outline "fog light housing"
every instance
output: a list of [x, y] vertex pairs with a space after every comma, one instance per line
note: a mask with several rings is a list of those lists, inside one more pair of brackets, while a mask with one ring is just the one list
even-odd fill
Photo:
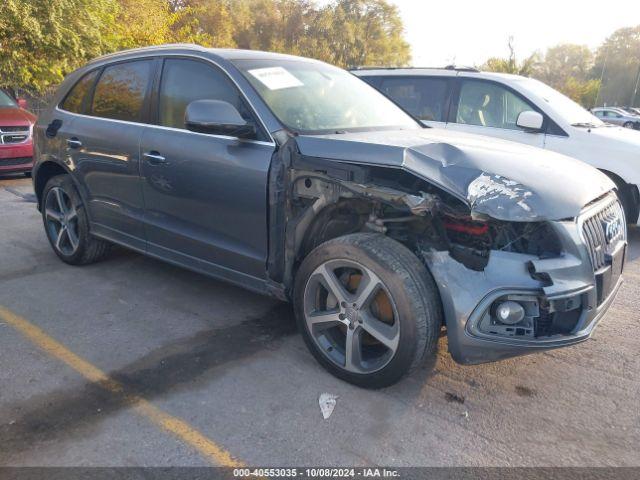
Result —
[[525, 316], [525, 309], [521, 304], [515, 301], [508, 300], [498, 304], [495, 309], [495, 316], [497, 320], [506, 325], [514, 325], [521, 322]]

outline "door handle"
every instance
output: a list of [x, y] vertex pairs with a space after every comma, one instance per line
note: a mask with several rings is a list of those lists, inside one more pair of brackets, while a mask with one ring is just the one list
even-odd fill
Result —
[[153, 165], [157, 165], [166, 164], [167, 162], [165, 157], [161, 155], [156, 151], [151, 151], [143, 154], [143, 156], [147, 161], [149, 164]]
[[69, 148], [76, 149], [82, 147], [82, 142], [78, 139], [74, 137], [67, 139], [66, 142]]

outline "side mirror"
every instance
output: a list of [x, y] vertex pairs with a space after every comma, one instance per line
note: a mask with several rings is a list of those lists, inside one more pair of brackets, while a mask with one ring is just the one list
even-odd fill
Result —
[[185, 114], [185, 125], [188, 130], [201, 133], [223, 135], [241, 138], [251, 138], [255, 137], [256, 131], [255, 127], [244, 120], [238, 111], [234, 106], [227, 102], [216, 100], [197, 100], [192, 102], [187, 106]]
[[518, 116], [516, 123], [517, 126], [531, 132], [541, 132], [544, 120], [543, 115], [538, 112], [532, 111], [522, 111]]
[[20, 108], [25, 109], [27, 109], [27, 103], [26, 99], [22, 98], [17, 98], [17, 104]]

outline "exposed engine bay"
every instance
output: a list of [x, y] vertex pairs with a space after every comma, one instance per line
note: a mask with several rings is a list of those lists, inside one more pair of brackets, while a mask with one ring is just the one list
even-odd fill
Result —
[[311, 216], [310, 212], [329, 209], [319, 214], [324, 216], [314, 228], [313, 222], [301, 222], [302, 227], [312, 226], [310, 231], [299, 227], [301, 233], [296, 235], [296, 250], [305, 253], [334, 234], [367, 231], [382, 233], [400, 242], [420, 256], [427, 250], [448, 251], [451, 257], [471, 270], [482, 271], [486, 265], [492, 250], [530, 254], [544, 259], [561, 255], [561, 246], [554, 232], [546, 222], [508, 222], [481, 215], [472, 215], [467, 206], [452, 196], [433, 187], [426, 182], [405, 172], [392, 169], [371, 167], [365, 174], [363, 167], [357, 167], [362, 177], [357, 182], [336, 178], [324, 172], [301, 170], [292, 170], [293, 196], [292, 204], [294, 215]]

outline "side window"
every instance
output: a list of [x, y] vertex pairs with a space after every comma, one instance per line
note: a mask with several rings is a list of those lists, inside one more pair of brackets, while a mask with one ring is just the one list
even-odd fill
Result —
[[93, 98], [91, 114], [99, 117], [136, 122], [141, 122], [143, 115], [142, 109], [151, 73], [152, 62], [148, 61], [135, 61], [108, 66], [104, 70], [96, 86]]
[[447, 113], [446, 111], [447, 88], [448, 84], [447, 79], [422, 77], [399, 77], [395, 78], [383, 78], [380, 89], [383, 93], [392, 99], [403, 108], [421, 120], [440, 121], [445, 122]]
[[84, 101], [93, 84], [98, 73], [98, 69], [84, 75], [72, 88], [65, 98], [60, 107], [65, 110], [74, 113], [83, 113]]
[[202, 62], [184, 59], [165, 59], [161, 81], [159, 101], [159, 124], [163, 126], [185, 129], [184, 118], [187, 105], [193, 101], [204, 99], [225, 101], [233, 105], [248, 122], [255, 123], [239, 92], [224, 73]]
[[535, 110], [533, 106], [511, 91], [497, 84], [482, 81], [466, 80], [462, 84], [457, 111], [456, 123], [507, 129], [518, 130], [516, 123], [518, 117], [521, 112]]

